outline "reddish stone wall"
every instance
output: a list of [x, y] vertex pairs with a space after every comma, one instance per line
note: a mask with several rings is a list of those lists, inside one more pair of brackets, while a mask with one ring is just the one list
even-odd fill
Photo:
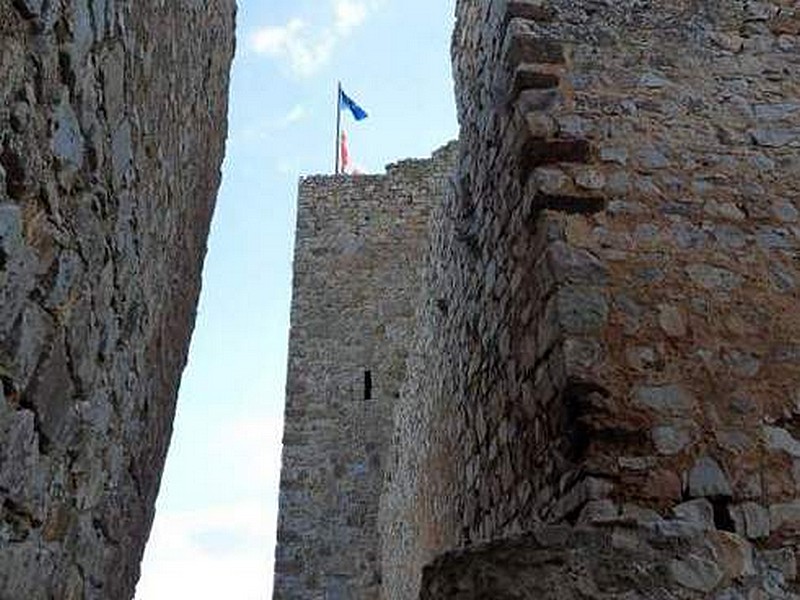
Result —
[[593, 522], [602, 518], [666, 518], [685, 501], [699, 498], [719, 529], [734, 530], [760, 548], [793, 551], [798, 520], [800, 329], [798, 314], [798, 181], [790, 175], [800, 169], [800, 17], [792, 2], [581, 3], [554, 1], [460, 2], [453, 50], [463, 145], [459, 175], [432, 243], [426, 307], [421, 314], [416, 364], [397, 415], [399, 438], [396, 470], [405, 474], [388, 495], [392, 514], [410, 518], [405, 545], [384, 555], [398, 575], [387, 584], [387, 597], [414, 597], [420, 564], [444, 549], [504, 537], [544, 522]]
[[[461, 83], [465, 147], [487, 149], [466, 155], [472, 218], [480, 224], [484, 286], [495, 298], [481, 305], [488, 324], [477, 334], [487, 348], [486, 363], [506, 367], [498, 379], [504, 404], [520, 408], [551, 437], [546, 446], [560, 478], [535, 487], [540, 517], [555, 520], [572, 514], [581, 502], [567, 500], [581, 482], [597, 476], [612, 498], [662, 509], [687, 497], [709, 496], [770, 506], [793, 500], [798, 490], [791, 475], [800, 323], [792, 307], [797, 301], [798, 183], [785, 175], [800, 166], [800, 115], [796, 29], [800, 18], [787, 3], [711, 2], [700, 8], [689, 2], [638, 11], [626, 2], [599, 10], [556, 1], [548, 3], [509, 2], [496, 30], [485, 32], [479, 48], [496, 48], [490, 79], [470, 62], [487, 54], [464, 52], [456, 63]], [[470, 7], [461, 12], [461, 35], [474, 34]], [[545, 248], [533, 242], [544, 228], [550, 233]], [[540, 370], [546, 364], [553, 390]], [[508, 505], [500, 498], [489, 506]]]

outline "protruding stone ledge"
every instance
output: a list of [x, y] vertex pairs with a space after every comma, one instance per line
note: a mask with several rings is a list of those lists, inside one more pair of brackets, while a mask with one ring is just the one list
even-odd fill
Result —
[[535, 66], [526, 64], [521, 64], [515, 70], [512, 78], [511, 91], [511, 100], [513, 101], [517, 99], [523, 91], [532, 89], [535, 90], [548, 90], [558, 87], [560, 80], [559, 76], [553, 73], [546, 72]]
[[572, 140], [566, 139], [541, 139], [532, 137], [525, 143], [521, 155], [521, 174], [527, 177], [537, 167], [562, 163], [589, 163], [592, 159], [592, 146], [587, 140], [579, 139]]
[[539, 0], [508, 0], [506, 11], [507, 21], [516, 18], [526, 19], [534, 21], [544, 22], [548, 22], [553, 20], [555, 13], [551, 6], [545, 1]]
[[507, 63], [512, 66], [518, 65], [523, 63], [551, 65], [561, 65], [566, 63], [566, 48], [560, 40], [546, 39], [530, 31], [525, 19], [511, 18], [508, 23], [505, 34], [503, 53]]

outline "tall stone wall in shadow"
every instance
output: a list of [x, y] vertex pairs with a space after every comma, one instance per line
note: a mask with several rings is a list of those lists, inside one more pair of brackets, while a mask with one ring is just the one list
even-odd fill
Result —
[[[415, 357], [396, 416], [399, 445], [387, 501], [407, 531], [403, 543], [385, 553], [387, 598], [415, 598], [422, 565], [440, 552], [500, 541], [555, 523], [572, 527], [622, 528], [644, 555], [656, 560], [658, 543], [637, 527], [684, 539], [690, 570], [708, 575], [689, 581], [682, 566], [664, 575], [657, 586], [666, 597], [734, 597], [770, 588], [773, 569], [778, 587], [794, 589], [795, 570], [774, 566], [775, 557], [794, 563], [800, 494], [797, 402], [800, 323], [797, 318], [800, 189], [792, 174], [800, 168], [800, 15], [793, 2], [604, 2], [489, 0], [459, 3], [453, 54], [461, 127], [461, 158], [453, 189], [444, 202], [428, 260], [427, 305], [419, 320]], [[426, 597], [472, 598], [519, 593], [507, 582], [546, 573], [540, 562], [505, 565], [492, 586], [479, 589], [433, 568], [426, 575]], [[737, 559], [721, 550], [707, 557], [695, 547], [684, 527], [731, 538]], [[610, 578], [596, 590], [660, 597], [634, 585], [622, 590]], [[725, 569], [745, 555], [758, 566], [732, 575]], [[466, 575], [485, 550], [459, 554]], [[550, 597], [585, 597], [566, 585]]]
[[7, 600], [131, 598], [137, 580], [172, 425], [176, 395], [192, 329], [209, 224], [219, 183], [226, 128], [228, 74], [233, 52], [234, 4], [232, 0], [145, 2], [117, 0], [1, 0], [0, 11], [0, 433], [0, 596]]

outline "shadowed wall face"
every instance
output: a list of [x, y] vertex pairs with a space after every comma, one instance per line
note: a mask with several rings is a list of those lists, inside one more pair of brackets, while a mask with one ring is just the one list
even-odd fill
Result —
[[[798, 297], [798, 182], [787, 175], [800, 167], [799, 43], [800, 16], [793, 2], [579, 2], [553, 1], [461, 2], [453, 49], [463, 144], [458, 187], [448, 206], [453, 225], [430, 262], [444, 265], [432, 296], [449, 306], [446, 321], [435, 329], [456, 339], [432, 342], [446, 348], [430, 372], [447, 372], [445, 384], [417, 386], [422, 397], [407, 399], [410, 406], [428, 407], [427, 427], [407, 430], [435, 433], [445, 451], [425, 448], [415, 460], [419, 495], [409, 512], [428, 519], [418, 527], [435, 532], [408, 555], [413, 559], [457, 545], [510, 536], [548, 522], [591, 524], [687, 517], [687, 500], [702, 508], [702, 527], [735, 533], [746, 552], [793, 554], [798, 526], [797, 398], [800, 325], [795, 307]], [[731, 578], [718, 577], [701, 595], [732, 585]], [[751, 585], [768, 585], [763, 573]], [[426, 448], [413, 438], [405, 446]]]
[[[797, 591], [795, 546], [800, 525], [800, 319], [796, 308], [800, 287], [800, 183], [790, 175], [800, 169], [800, 11], [788, 0], [574, 2], [570, 0], [467, 0], [459, 2], [453, 56], [461, 131], [457, 176], [435, 205], [416, 318], [404, 324], [409, 357], [394, 414], [394, 428], [379, 515], [382, 592], [385, 598], [417, 598], [424, 566], [423, 598], [533, 597], [572, 598], [616, 589], [627, 598], [740, 598]], [[541, 589], [541, 582], [559, 582], [565, 563], [571, 572], [603, 573]], [[589, 548], [611, 546], [610, 562], [597, 562]], [[630, 577], [631, 548], [648, 578]], [[520, 548], [521, 562], [510, 561], [508, 548]], [[527, 592], [516, 583], [537, 581]], [[330, 539], [343, 530], [334, 522]]]
[[175, 399], [193, 325], [208, 227], [218, 187], [226, 130], [228, 73], [233, 51], [234, 3], [230, 0], [160, 2], [5, 0], [0, 7], [0, 427], [0, 595], [10, 600], [128, 598], [133, 595], [171, 430]]

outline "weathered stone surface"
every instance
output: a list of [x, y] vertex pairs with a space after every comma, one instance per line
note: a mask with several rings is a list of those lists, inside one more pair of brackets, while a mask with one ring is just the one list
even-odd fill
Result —
[[689, 554], [686, 558], [675, 559], [670, 563], [669, 568], [672, 578], [680, 585], [691, 590], [707, 594], [713, 591], [722, 579], [723, 572], [716, 563], [693, 554]]
[[795, 551], [791, 548], [783, 548], [776, 550], [767, 550], [761, 553], [760, 557], [766, 568], [778, 571], [786, 581], [794, 581], [797, 577], [797, 560]]
[[[473, 570], [475, 554], [452, 551], [492, 540], [499, 551], [517, 548], [511, 538], [544, 523], [561, 524], [543, 535], [560, 544], [576, 521], [615, 529], [618, 522], [645, 522], [667, 540], [703, 539], [659, 560], [658, 582], [644, 592], [621, 584], [619, 598], [761, 598], [791, 596], [779, 570], [763, 568], [760, 554], [770, 546], [795, 546], [799, 539], [796, 392], [800, 387], [800, 312], [796, 311], [800, 246], [797, 212], [800, 114], [793, 106], [800, 97], [796, 8], [789, 2], [608, 2], [475, 0], [458, 2], [453, 57], [461, 132], [459, 158], [451, 185], [435, 205], [415, 318], [408, 332], [410, 353], [398, 402], [379, 515], [383, 598], [417, 598], [422, 568], [444, 552], [445, 586], [424, 588], [429, 597], [604, 597], [592, 568], [559, 571], [572, 557], [541, 565], [519, 564], [509, 552], [489, 567]], [[616, 530], [605, 547], [629, 549], [642, 559], [658, 552], [640, 534]], [[694, 517], [684, 505], [681, 518], [665, 518], [689, 498], [698, 500]], [[608, 568], [608, 581], [625, 580], [627, 563]], [[771, 532], [765, 538], [763, 516], [746, 503], [769, 508]], [[734, 528], [753, 544], [726, 536]]]
[[716, 497], [721, 496], [730, 497], [732, 494], [732, 490], [727, 478], [718, 463], [713, 459], [709, 457], [703, 457], [695, 463], [689, 472], [688, 477], [688, 492], [690, 496], [694, 498], [703, 497]]
[[[274, 597], [289, 600], [318, 597], [378, 598], [382, 576], [378, 513], [384, 470], [389, 463], [392, 416], [405, 376], [410, 331], [415, 315], [414, 307], [421, 281], [422, 256], [429, 241], [431, 209], [443, 193], [458, 148], [454, 142], [434, 154], [433, 159], [406, 161], [388, 167], [387, 175], [311, 177], [301, 180], [294, 264], [295, 273], [289, 362]], [[386, 536], [395, 537], [408, 522], [393, 522]]]
[[736, 531], [738, 534], [749, 539], [756, 539], [769, 537], [770, 531], [770, 516], [769, 512], [765, 507], [753, 502], [748, 502], [731, 508], [731, 515], [734, 520]]
[[696, 401], [684, 387], [679, 385], [665, 385], [667, 386], [644, 387], [637, 389], [634, 393], [635, 402], [660, 414], [676, 416], [688, 416], [696, 404]]
[[755, 555], [753, 546], [744, 538], [727, 531], [712, 531], [709, 536], [709, 542], [712, 547], [712, 552], [716, 563], [729, 580], [740, 581], [747, 577], [751, 577], [757, 574], [755, 563]]
[[685, 449], [693, 441], [693, 433], [691, 427], [684, 425], [656, 426], [651, 432], [651, 436], [656, 449], [660, 454], [669, 455], [673, 455], [678, 453]]
[[785, 534], [797, 534], [800, 530], [800, 501], [793, 501], [793, 502], [774, 504], [769, 507], [770, 523], [771, 531]]
[[[768, 580], [771, 566], [777, 560], [755, 562], [751, 546], [744, 540], [726, 532], [714, 533], [710, 540], [701, 529], [677, 537], [666, 535], [652, 528], [619, 527], [612, 530], [572, 528], [550, 530], [546, 528], [534, 529], [532, 533], [445, 554], [424, 569], [420, 599], [425, 600], [480, 600], [486, 598], [512, 598], [522, 600], [576, 600], [585, 598], [656, 599], [760, 598], [764, 590], [758, 582]], [[770, 581], [768, 589], [773, 597], [792, 597], [786, 581]], [[787, 572], [791, 572], [791, 562], [784, 559], [781, 564]]]
[[676, 306], [666, 305], [661, 305], [659, 308], [659, 324], [661, 328], [668, 336], [677, 338], [685, 336], [687, 332], [687, 326], [685, 317], [681, 308]]
[[780, 427], [764, 426], [764, 436], [766, 445], [769, 450], [783, 452], [795, 458], [800, 458], [800, 442], [796, 439], [786, 430]]
[[151, 524], [159, 481], [170, 435], [177, 389], [193, 324], [208, 227], [218, 187], [226, 130], [228, 74], [233, 52], [234, 1], [230, 0], [152, 2], [7, 0], [0, 3], [0, 421], [0, 596], [5, 600], [102, 600], [131, 598], [138, 577], [139, 563]]
[[702, 498], [682, 503], [672, 508], [672, 511], [676, 518], [699, 524], [704, 527], [711, 529], [715, 528], [713, 505], [707, 500]]

